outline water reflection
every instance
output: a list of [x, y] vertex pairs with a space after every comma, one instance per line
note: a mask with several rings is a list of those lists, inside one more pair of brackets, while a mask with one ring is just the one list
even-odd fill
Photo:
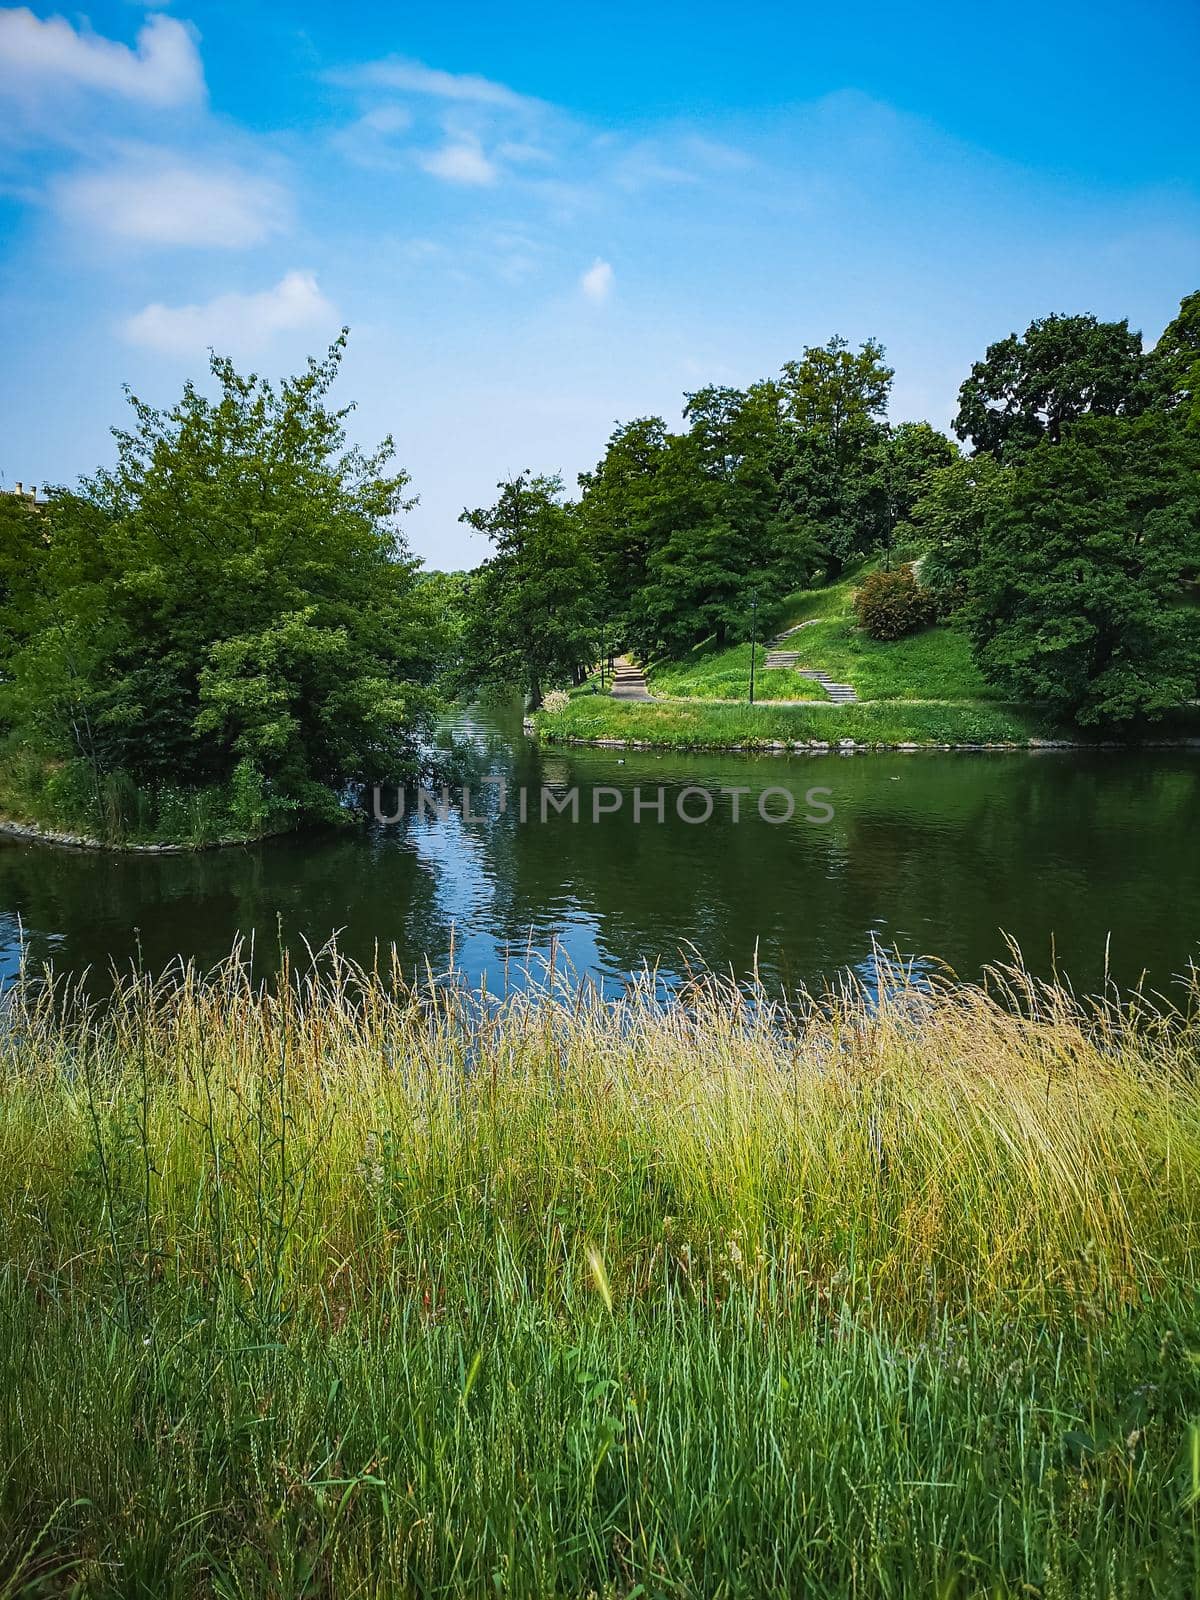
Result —
[[[1016, 938], [1033, 968], [1048, 975], [1055, 960], [1082, 988], [1100, 985], [1111, 931], [1111, 968], [1118, 981], [1166, 987], [1198, 952], [1200, 889], [1196, 760], [1185, 753], [750, 757], [538, 748], [523, 737], [516, 712], [474, 712], [446, 725], [439, 742], [450, 780], [471, 787], [471, 815], [408, 816], [394, 825], [292, 838], [244, 849], [160, 858], [65, 852], [16, 841], [0, 841], [0, 976], [12, 976], [23, 940], [30, 960], [76, 971], [138, 960], [154, 970], [181, 952], [209, 965], [227, 954], [237, 933], [253, 940], [258, 971], [271, 971], [284, 945], [302, 951], [301, 934], [317, 945], [336, 930], [343, 949], [363, 962], [394, 944], [405, 968], [443, 970], [452, 957], [472, 982], [520, 983], [522, 965], [552, 955], [614, 990], [648, 961], [671, 980], [698, 960], [742, 978], [757, 970], [771, 986], [815, 985], [849, 967], [874, 984], [877, 950], [938, 958], [966, 976], [1005, 956], [1004, 934]], [[622, 807], [594, 822], [503, 807], [489, 774], [534, 791], [579, 787], [584, 819], [595, 785], [620, 791]], [[690, 826], [676, 816], [677, 795], [686, 787], [743, 790], [737, 824], [728, 799], [717, 798], [710, 821]], [[783, 825], [762, 822], [756, 800], [770, 787], [793, 794], [796, 815]], [[805, 821], [807, 791], [829, 788], [833, 819], [821, 826]], [[647, 811], [634, 821], [633, 790], [664, 791], [664, 820]]]

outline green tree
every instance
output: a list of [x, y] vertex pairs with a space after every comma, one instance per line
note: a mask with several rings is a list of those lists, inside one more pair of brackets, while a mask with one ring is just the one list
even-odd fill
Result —
[[968, 457], [959, 457], [932, 472], [925, 481], [924, 490], [910, 511], [909, 520], [915, 540], [925, 547], [920, 563], [921, 582], [935, 593], [944, 608], [965, 600], [969, 582], [984, 557], [985, 528], [995, 500], [1006, 493], [1012, 473], [987, 453]]
[[834, 337], [823, 347], [807, 347], [799, 361], [786, 362], [779, 381], [783, 422], [775, 463], [778, 520], [793, 529], [798, 542], [819, 556], [830, 579], [852, 561], [887, 544], [892, 526], [885, 415], [894, 371], [885, 363], [882, 345], [869, 339], [855, 352], [842, 337]]
[[669, 438], [663, 419], [649, 416], [618, 426], [610, 437], [605, 454], [594, 471], [579, 475], [581, 494], [577, 512], [585, 544], [597, 568], [600, 584], [599, 608], [609, 630], [632, 644], [635, 597], [647, 580], [651, 555], [671, 532], [671, 501], [660, 480], [667, 458]]
[[713, 385], [688, 396], [685, 409], [686, 433], [670, 436], [657, 483], [658, 524], [668, 529], [647, 561], [647, 580], [633, 599], [632, 634], [649, 648], [683, 649], [711, 637], [718, 646], [745, 636], [750, 625], [751, 595], [772, 596], [793, 587], [810, 572], [816, 553], [804, 527], [781, 512], [774, 470], [782, 425], [780, 388], [769, 381], [743, 390]]
[[1054, 445], [1048, 436], [1014, 467], [1006, 493], [989, 498], [984, 520], [982, 556], [971, 577], [967, 617], [981, 670], [1020, 698], [1041, 701], [1086, 725], [1121, 724], [1157, 717], [1195, 695], [1200, 667], [1199, 612], [1185, 602], [1185, 585], [1200, 569], [1200, 442], [1173, 418], [1153, 413], [1139, 418], [1093, 418], [1074, 424]]
[[1185, 297], [1181, 302], [1179, 313], [1166, 328], [1150, 355], [1151, 387], [1158, 401], [1170, 407], [1182, 407], [1192, 428], [1200, 429], [1200, 290]]
[[460, 519], [491, 539], [496, 553], [473, 574], [467, 596], [462, 681], [465, 688], [520, 685], [531, 710], [540, 707], [546, 689], [575, 680], [596, 655], [600, 620], [597, 613], [597, 573], [573, 507], [563, 504], [561, 478], [526, 474], [498, 485], [500, 495], [492, 507], [464, 511]]
[[0, 673], [6, 673], [9, 658], [27, 636], [40, 609], [37, 603], [37, 589], [44, 576], [48, 524], [44, 514], [23, 494], [0, 491]]
[[118, 464], [53, 499], [45, 512], [45, 549], [19, 600], [32, 606], [37, 624], [10, 657], [1, 705], [18, 738], [52, 755], [86, 762], [95, 781], [120, 772], [138, 786], [231, 784], [260, 796], [266, 812], [307, 816], [331, 814], [346, 784], [390, 777], [413, 766], [419, 735], [434, 704], [428, 687], [439, 647], [394, 519], [408, 506], [406, 474], [389, 469], [391, 440], [369, 455], [346, 445], [346, 411], [326, 404], [346, 346], [344, 333], [325, 356], [277, 387], [213, 357], [214, 398], [188, 383], [177, 406], [161, 412], [132, 397], [133, 426], [116, 432]]
[[1126, 320], [1106, 323], [1090, 315], [1052, 315], [1033, 321], [1021, 338], [1014, 333], [988, 347], [984, 360], [975, 363], [959, 394], [959, 410], [954, 423], [956, 436], [1001, 459], [1012, 459], [1045, 439], [1058, 444], [1067, 425], [1085, 415], [1110, 416], [1136, 415], [1148, 403], [1147, 366], [1140, 333], [1131, 331]]
[[780, 380], [785, 414], [799, 433], [819, 436], [827, 441], [840, 465], [856, 452], [863, 436], [872, 434], [885, 416], [895, 370], [886, 365], [883, 346], [869, 338], [855, 352], [844, 337], [834, 336], [823, 346], [807, 347], [799, 360], [784, 363]]
[[935, 473], [959, 460], [959, 451], [952, 441], [926, 421], [901, 423], [888, 430], [883, 451], [888, 505], [887, 514], [891, 530], [911, 520], [914, 506], [927, 493]]

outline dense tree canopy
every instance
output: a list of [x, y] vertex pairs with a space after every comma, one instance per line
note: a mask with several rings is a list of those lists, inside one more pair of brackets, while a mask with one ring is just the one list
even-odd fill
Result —
[[985, 556], [985, 525], [993, 498], [1006, 493], [1010, 476], [992, 456], [983, 453], [970, 457], [959, 457], [927, 476], [922, 493], [909, 514], [915, 540], [921, 547], [921, 580], [946, 602], [965, 598], [967, 584]]
[[786, 414], [800, 434], [825, 438], [840, 465], [851, 459], [863, 436], [871, 433], [885, 418], [894, 370], [885, 364], [883, 346], [869, 339], [855, 352], [844, 338], [834, 337], [824, 346], [807, 348], [799, 360], [784, 362], [780, 382]]
[[1168, 325], [1152, 352], [1151, 369], [1151, 388], [1157, 402], [1169, 408], [1183, 407], [1188, 427], [1200, 430], [1200, 290], [1184, 297], [1177, 316]]
[[1076, 423], [1055, 444], [1047, 437], [1014, 467], [1004, 493], [991, 495], [984, 508], [982, 556], [970, 575], [969, 625], [983, 671], [1018, 697], [1043, 702], [1085, 724], [1121, 724], [1159, 715], [1196, 694], [1200, 655], [1200, 611], [1187, 602], [1185, 585], [1200, 573], [1200, 442], [1175, 420], [1147, 414], [1139, 418], [1090, 418]]
[[974, 442], [976, 455], [934, 474], [913, 511], [913, 523], [929, 549], [922, 566], [925, 581], [961, 602], [981, 670], [1015, 697], [1041, 702], [1086, 725], [1126, 725], [1158, 717], [1197, 693], [1200, 659], [1195, 589], [1200, 553], [1200, 460], [1194, 401], [1200, 348], [1200, 296], [1190, 294], [1151, 352], [1125, 321], [1104, 323], [1091, 316], [1050, 316], [991, 346], [962, 388], [956, 431]]
[[266, 826], [284, 814], [330, 815], [347, 783], [395, 776], [412, 765], [414, 742], [433, 702], [428, 686], [441, 647], [394, 520], [406, 505], [406, 474], [388, 468], [391, 441], [371, 455], [346, 446], [345, 413], [326, 404], [344, 349], [344, 335], [323, 359], [279, 386], [238, 374], [227, 360], [213, 357], [214, 398], [189, 383], [171, 411], [158, 411], [131, 397], [133, 425], [117, 434], [117, 464], [37, 512], [36, 558], [28, 559], [29, 525], [6, 519], [0, 569], [0, 635], [5, 653], [0, 708], [15, 740], [79, 770], [99, 797], [116, 777], [151, 793], [166, 786], [221, 786], [235, 794], [247, 826]]
[[1044, 438], [1058, 444], [1065, 426], [1085, 415], [1110, 416], [1135, 414], [1147, 404], [1147, 363], [1140, 334], [1130, 330], [1127, 321], [1103, 322], [1091, 315], [1052, 315], [1034, 321], [1020, 338], [1014, 333], [988, 347], [984, 360], [975, 363], [959, 394], [959, 409], [954, 425], [958, 437], [1001, 459], [1012, 459]]
[[780, 382], [786, 423], [775, 459], [781, 509], [828, 577], [834, 577], [847, 563], [888, 544], [893, 525], [889, 489], [888, 427], [884, 417], [894, 373], [884, 360], [882, 347], [870, 339], [854, 352], [843, 338], [832, 338], [824, 347], [808, 347], [799, 360], [785, 363]]
[[574, 509], [564, 504], [561, 479], [525, 474], [498, 485], [500, 492], [494, 506], [463, 512], [463, 520], [492, 540], [496, 553], [476, 572], [467, 590], [462, 677], [464, 687], [519, 685], [533, 710], [541, 704], [545, 688], [571, 680], [597, 654], [598, 622], [595, 568], [576, 529]]
[[599, 572], [602, 617], [624, 643], [645, 655], [683, 650], [708, 638], [719, 644], [746, 636], [753, 595], [776, 598], [822, 574], [835, 575], [846, 563], [887, 549], [933, 470], [956, 454], [952, 443], [925, 423], [890, 428], [883, 417], [893, 375], [878, 344], [868, 339], [857, 351], [836, 338], [785, 364], [780, 376], [740, 389], [710, 385], [686, 397], [682, 430], [672, 433], [660, 417], [645, 418], [617, 428], [596, 470], [582, 475], [576, 528]]

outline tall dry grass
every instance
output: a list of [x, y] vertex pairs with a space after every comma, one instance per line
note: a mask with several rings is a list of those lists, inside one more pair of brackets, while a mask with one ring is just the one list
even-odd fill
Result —
[[981, 988], [892, 978], [880, 997], [847, 989], [782, 1005], [704, 975], [666, 1001], [649, 978], [616, 1003], [560, 979], [497, 1001], [438, 978], [416, 986], [325, 953], [309, 972], [257, 987], [236, 957], [214, 974], [124, 979], [101, 1007], [64, 988], [27, 986], [11, 997], [0, 1045], [0, 1434], [7, 1471], [0, 1496], [0, 1593], [117, 1595], [1192, 1594], [1197, 1578], [1200, 1477], [1200, 1105], [1195, 1011], [1160, 1012], [1141, 1000], [1084, 1003], [1013, 968]]

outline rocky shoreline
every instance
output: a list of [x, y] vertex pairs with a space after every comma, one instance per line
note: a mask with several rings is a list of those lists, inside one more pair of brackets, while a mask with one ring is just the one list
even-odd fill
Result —
[[834, 741], [768, 741], [750, 743], [708, 743], [682, 744], [669, 741], [607, 737], [587, 738], [575, 735], [555, 735], [539, 729], [527, 719], [524, 730], [544, 743], [599, 748], [630, 749], [667, 749], [680, 751], [807, 755], [815, 756], [884, 753], [960, 752], [1027, 753], [1092, 750], [1200, 749], [1200, 738], [1145, 740], [1135, 745], [1116, 740], [1086, 741], [1035, 738], [1023, 741], [967, 742], [893, 742], [844, 740]]
[[84, 835], [44, 828], [37, 824], [22, 822], [9, 818], [0, 818], [0, 835], [70, 849], [158, 855], [169, 854], [175, 855], [248, 844], [254, 841], [244, 838], [226, 838], [194, 843], [170, 843], [108, 842]]

